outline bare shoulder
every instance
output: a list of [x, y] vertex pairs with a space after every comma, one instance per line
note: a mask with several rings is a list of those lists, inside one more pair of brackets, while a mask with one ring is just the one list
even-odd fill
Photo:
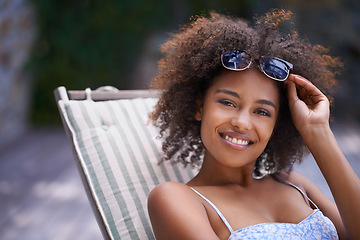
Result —
[[149, 200], [150, 199], [155, 197], [156, 198], [163, 195], [174, 194], [181, 195], [185, 193], [185, 194], [191, 192], [191, 189], [185, 184], [177, 182], [165, 182], [156, 186], [151, 192], [149, 196]]
[[327, 198], [323, 192], [317, 187], [318, 186], [305, 176], [297, 172], [293, 171], [288, 174], [287, 175], [287, 180], [292, 183], [304, 190], [307, 195], [317, 204], [322, 205], [325, 203], [326, 205], [330, 204], [331, 200]]
[[202, 203], [190, 188], [190, 187], [184, 184], [175, 182], [168, 182], [157, 185], [151, 192], [148, 199], [148, 209], [150, 218], [156, 239], [216, 239], [216, 236], [212, 229], [207, 216], [206, 211]]
[[178, 203], [180, 200], [190, 202], [193, 197], [193, 193], [191, 189], [186, 185], [182, 183], [174, 182], [167, 182], [157, 185], [150, 193], [148, 199], [148, 204], [149, 210], [154, 207], [155, 209], [157, 205], [161, 205], [162, 208], [167, 207], [175, 207]]
[[335, 225], [337, 230], [340, 235], [346, 235], [345, 229], [338, 210], [336, 204], [325, 195], [313, 182], [303, 175], [297, 172], [292, 172], [289, 174], [287, 174], [288, 179], [287, 180], [303, 189], [309, 198], [318, 206], [325, 216], [329, 217]]
[[314, 190], [318, 191], [319, 190], [315, 184], [309, 179], [305, 176], [300, 173], [295, 171], [288, 172], [290, 173], [284, 172], [280, 173], [280, 177], [281, 177], [293, 184], [297, 186], [306, 192], [308, 192]]

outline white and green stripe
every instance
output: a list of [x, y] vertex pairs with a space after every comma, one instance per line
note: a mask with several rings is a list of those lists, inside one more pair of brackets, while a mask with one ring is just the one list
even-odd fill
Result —
[[69, 129], [72, 134], [74, 144], [78, 155], [81, 168], [84, 173], [96, 205], [111, 239], [154, 239], [146, 207], [147, 197], [152, 188], [161, 182], [170, 181], [186, 182], [194, 175], [196, 170], [190, 167], [184, 168], [175, 164], [168, 163], [158, 164], [161, 157], [161, 142], [156, 137], [158, 133], [157, 129], [148, 123], [148, 114], [156, 103], [157, 99], [153, 98], [140, 98], [136, 99], [94, 102], [89, 100], [77, 101], [71, 100], [64, 101], [60, 100], [59, 105]]

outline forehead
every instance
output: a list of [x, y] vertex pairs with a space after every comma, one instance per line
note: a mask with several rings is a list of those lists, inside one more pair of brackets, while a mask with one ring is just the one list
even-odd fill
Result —
[[275, 81], [267, 77], [256, 68], [251, 68], [243, 71], [225, 71], [221, 74], [215, 78], [207, 93], [214, 93], [220, 89], [225, 89], [233, 91], [239, 94], [240, 96], [257, 99], [265, 99], [270, 100], [279, 105], [279, 92]]

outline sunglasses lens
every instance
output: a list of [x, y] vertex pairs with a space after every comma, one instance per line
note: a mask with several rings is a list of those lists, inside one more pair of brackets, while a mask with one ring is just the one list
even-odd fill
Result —
[[251, 56], [244, 51], [234, 50], [227, 50], [223, 52], [221, 56], [222, 63], [225, 68], [233, 70], [243, 70], [247, 68], [250, 65], [251, 61]]
[[[262, 57], [256, 61], [259, 65], [262, 72], [267, 76], [272, 79], [280, 81], [285, 81], [293, 67], [291, 63], [276, 57]], [[221, 61], [224, 67], [231, 70], [237, 70], [239, 71], [247, 69], [251, 65], [252, 57], [246, 51], [242, 51], [234, 49], [230, 50], [225, 50], [221, 55]]]
[[289, 74], [289, 72], [292, 67], [286, 62], [280, 59], [276, 58], [270, 58], [266, 59], [263, 59], [263, 60], [260, 65], [261, 68], [264, 73], [271, 78], [281, 81], [282, 81], [286, 80]]

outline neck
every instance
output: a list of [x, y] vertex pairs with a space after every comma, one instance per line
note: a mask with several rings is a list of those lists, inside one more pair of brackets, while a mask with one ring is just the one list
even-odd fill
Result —
[[188, 184], [191, 185], [204, 185], [202, 186], [209, 185], [213, 186], [228, 185], [233, 184], [245, 187], [252, 185], [256, 180], [253, 179], [252, 174], [254, 168], [255, 162], [245, 165], [241, 167], [232, 167], [226, 166], [222, 164], [211, 156], [207, 151], [204, 156], [204, 160], [199, 172]]

